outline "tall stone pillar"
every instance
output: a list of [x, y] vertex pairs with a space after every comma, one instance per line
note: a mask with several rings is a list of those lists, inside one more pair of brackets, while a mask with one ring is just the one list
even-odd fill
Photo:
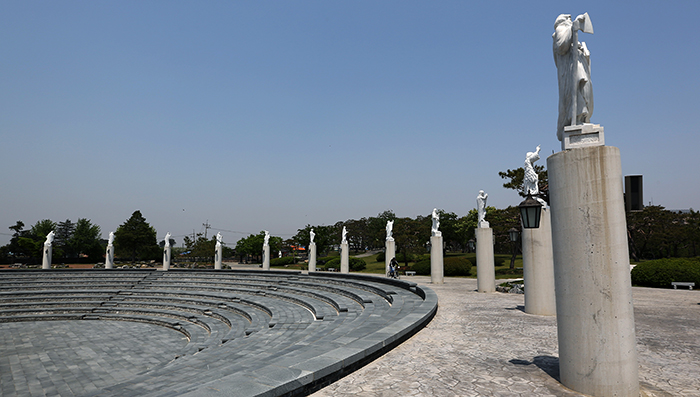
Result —
[[221, 244], [217, 244], [215, 250], [215, 262], [214, 267], [217, 271], [222, 269], [222, 246]]
[[164, 246], [163, 257], [163, 270], [167, 271], [170, 267], [171, 261], [171, 248], [170, 246], [166, 246], [165, 248]]
[[475, 231], [477, 243], [476, 249], [477, 269], [477, 291], [486, 293], [495, 292], [495, 267], [494, 258], [493, 235], [493, 230], [489, 227], [477, 227]]
[[525, 290], [525, 312], [530, 314], [551, 316], [556, 314], [556, 308], [554, 274], [550, 212], [547, 208], [542, 208], [541, 215], [540, 227], [535, 229], [531, 228], [522, 228], [522, 237], [523, 267]]
[[561, 382], [566, 386], [581, 393], [596, 396], [639, 396], [638, 367], [624, 204], [620, 155], [618, 147], [593, 146], [566, 150], [552, 155], [547, 159], [549, 179], [559, 352]]
[[51, 269], [52, 261], [52, 245], [50, 244], [44, 244], [43, 256], [42, 261], [42, 269]]
[[385, 256], [385, 274], [389, 275], [389, 270], [391, 259], [395, 257], [395, 240], [392, 238], [388, 238], [387, 237], [385, 247], [386, 245]]
[[341, 253], [340, 272], [343, 273], [349, 273], [349, 244], [346, 242], [340, 244]]
[[270, 249], [269, 244], [264, 244], [263, 247], [263, 265], [262, 269], [265, 270], [269, 270], [270, 268]]
[[443, 239], [441, 235], [431, 235], [431, 284], [444, 284], [444, 272], [443, 249]]
[[114, 261], [114, 246], [111, 244], [109, 244], [106, 249], [105, 264], [105, 269], [113, 269]]
[[311, 272], [315, 272], [316, 270], [316, 246], [315, 242], [311, 242], [309, 245], [309, 258], [308, 271]]

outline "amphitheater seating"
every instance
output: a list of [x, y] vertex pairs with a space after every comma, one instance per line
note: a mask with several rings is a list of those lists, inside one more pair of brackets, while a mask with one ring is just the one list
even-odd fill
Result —
[[426, 325], [437, 311], [437, 299], [434, 293], [411, 282], [355, 274], [260, 271], [132, 270], [95, 270], [3, 271], [0, 280], [0, 323], [35, 321], [121, 321], [150, 323], [179, 332], [189, 341], [182, 350], [172, 352], [172, 359], [146, 371], [103, 388], [98, 395], [148, 395], [157, 396], [180, 395], [267, 395], [271, 396], [303, 394], [323, 386], [379, 356]]

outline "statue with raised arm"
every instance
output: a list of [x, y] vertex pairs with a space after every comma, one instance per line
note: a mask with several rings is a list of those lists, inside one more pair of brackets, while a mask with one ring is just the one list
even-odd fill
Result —
[[310, 243], [314, 243], [315, 233], [314, 234], [313, 227], [310, 231]]
[[170, 248], [171, 246], [170, 242], [171, 236], [170, 232], [167, 232], [167, 233], [164, 240], [165, 241], [165, 245], [164, 248]]
[[49, 248], [47, 247], [51, 247], [54, 240], [55, 235], [54, 231], [52, 231], [47, 234], [46, 239], [44, 243], [44, 247]]
[[345, 226], [343, 226], [342, 233], [341, 244], [346, 244], [347, 242], [347, 231]]
[[115, 237], [114, 232], [110, 232], [109, 235], [108, 242], [108, 246], [111, 245], [113, 245], [114, 239]]
[[390, 240], [393, 239], [393, 225], [394, 221], [388, 220], [386, 226], [386, 240]]
[[539, 194], [538, 179], [538, 175], [534, 168], [534, 163], [540, 159], [539, 154], [540, 150], [540, 146], [538, 145], [535, 152], [527, 152], [526, 157], [524, 164], [524, 173], [523, 188], [525, 195], [529, 194], [535, 196]]
[[558, 74], [559, 99], [557, 133], [558, 140], [562, 141], [565, 126], [589, 123], [592, 115], [594, 106], [591, 79], [591, 69], [590, 54], [585, 43], [578, 42], [578, 31], [593, 34], [593, 28], [589, 15], [586, 13], [577, 17], [572, 21], [570, 14], [561, 14], [555, 19], [553, 38], [553, 52]]
[[218, 233], [217, 231], [216, 240], [216, 248], [218, 248], [222, 246], [223, 238], [219, 231]]
[[269, 245], [269, 241], [270, 237], [269, 231], [265, 230], [264, 233], [265, 233], [264, 238], [264, 245]]
[[488, 194], [481, 190], [480, 189], [477, 199], [478, 226], [480, 228], [489, 228], [489, 223], [485, 221], [486, 210], [485, 212], [487, 197], [488, 199]]
[[439, 219], [439, 215], [436, 208], [432, 211], [432, 218], [431, 235], [434, 236], [440, 236], [441, 234], [438, 229], [439, 229], [439, 223], [440, 225]]

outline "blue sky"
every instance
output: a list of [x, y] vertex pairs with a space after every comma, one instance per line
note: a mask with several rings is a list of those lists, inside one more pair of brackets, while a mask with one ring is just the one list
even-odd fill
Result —
[[521, 201], [515, 192], [504, 189], [497, 172], [522, 166], [526, 152], [542, 144], [542, 160], [561, 147], [556, 138], [557, 82], [550, 42], [557, 14], [590, 14], [596, 34], [580, 34], [591, 52], [595, 111], [591, 120], [605, 127], [606, 143], [621, 149], [623, 174], [644, 174], [644, 200], [673, 209], [700, 208], [698, 100], [700, 55], [696, 28], [700, 2], [585, 2], [542, 1], [536, 2], [280, 1], [6, 1], [0, 4], [0, 155], [2, 174], [0, 193], [0, 243], [9, 241], [10, 227], [19, 219], [29, 226], [40, 220], [91, 219], [107, 235], [139, 208], [161, 238], [170, 231], [180, 245], [184, 234], [201, 231], [204, 222], [221, 231], [227, 244], [264, 229], [285, 239], [304, 226], [372, 216], [390, 208], [399, 216], [428, 215], [434, 207], [464, 215], [473, 207], [480, 188], [490, 194], [488, 204], [503, 208]]

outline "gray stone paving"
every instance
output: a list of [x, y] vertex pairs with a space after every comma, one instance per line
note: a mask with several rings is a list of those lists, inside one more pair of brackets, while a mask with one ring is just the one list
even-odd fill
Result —
[[422, 291], [413, 283], [360, 275], [317, 274], [303, 275], [298, 272], [172, 271], [167, 272], [114, 270], [11, 272], [0, 274], [0, 357], [1, 395], [122, 396], [278, 396], [290, 392], [295, 394], [326, 384], [355, 369], [408, 336], [431, 319], [437, 308], [437, 298], [431, 290]]
[[[475, 279], [445, 278], [445, 285], [431, 285], [429, 277], [403, 277], [429, 287], [438, 294], [439, 308], [437, 315], [427, 327], [395, 349], [359, 370], [315, 393], [312, 397], [377, 396], [387, 397], [400, 396], [581, 396], [558, 383], [556, 317], [534, 316], [523, 313], [524, 296], [515, 294], [477, 294]], [[645, 396], [700, 396], [700, 292], [691, 291], [633, 288], [639, 357], [641, 387]]]
[[[402, 310], [410, 311], [413, 303], [399, 295], [394, 295], [397, 304], [376, 313], [375, 303], [366, 302], [368, 310], [351, 309], [356, 303], [340, 295], [335, 298], [346, 310], [328, 317], [328, 305], [324, 321], [315, 321], [294, 308], [296, 303], [280, 302], [272, 318], [255, 309], [248, 326], [257, 329], [253, 337], [239, 337], [226, 349], [219, 348], [184, 356], [174, 361], [174, 353], [192, 346], [182, 333], [159, 325], [119, 321], [40, 321], [0, 323], [0, 396], [189, 395], [247, 395], [270, 392], [280, 394], [295, 384], [280, 385], [280, 377], [307, 382], [310, 376], [321, 376], [341, 368], [338, 360], [376, 348], [378, 342], [395, 331], [390, 327], [374, 336], [358, 339], [352, 332], [339, 327], [327, 334], [318, 331], [334, 323], [354, 323], [359, 333], [382, 317], [399, 315]], [[439, 313], [425, 329], [376, 360], [319, 391], [311, 396], [581, 396], [559, 384], [555, 317], [530, 316], [522, 311], [523, 294], [477, 294], [475, 279], [445, 278], [445, 285], [430, 285], [428, 277], [403, 277], [431, 289], [439, 299]], [[641, 384], [645, 396], [700, 396], [700, 295], [698, 291], [633, 288], [634, 295]], [[146, 301], [154, 275], [134, 287], [134, 295], [125, 295], [122, 305], [126, 308], [131, 301]], [[271, 296], [243, 295], [251, 301], [263, 303]], [[245, 331], [234, 322], [230, 332], [239, 336]], [[244, 379], [251, 373], [260, 374], [253, 383]], [[179, 306], [193, 305], [198, 300], [187, 298]], [[268, 293], [280, 293], [288, 285], [281, 285]], [[277, 322], [277, 326], [268, 329], [267, 321]], [[327, 346], [337, 346], [336, 351], [328, 352]], [[86, 292], [77, 290], [69, 295], [78, 295]], [[239, 368], [244, 375], [230, 371]]]
[[0, 323], [0, 391], [3, 396], [51, 396], [84, 395], [129, 379], [139, 373], [173, 360], [173, 352], [182, 349], [189, 341], [178, 331], [150, 324], [116, 321], [38, 321], [28, 322]]

